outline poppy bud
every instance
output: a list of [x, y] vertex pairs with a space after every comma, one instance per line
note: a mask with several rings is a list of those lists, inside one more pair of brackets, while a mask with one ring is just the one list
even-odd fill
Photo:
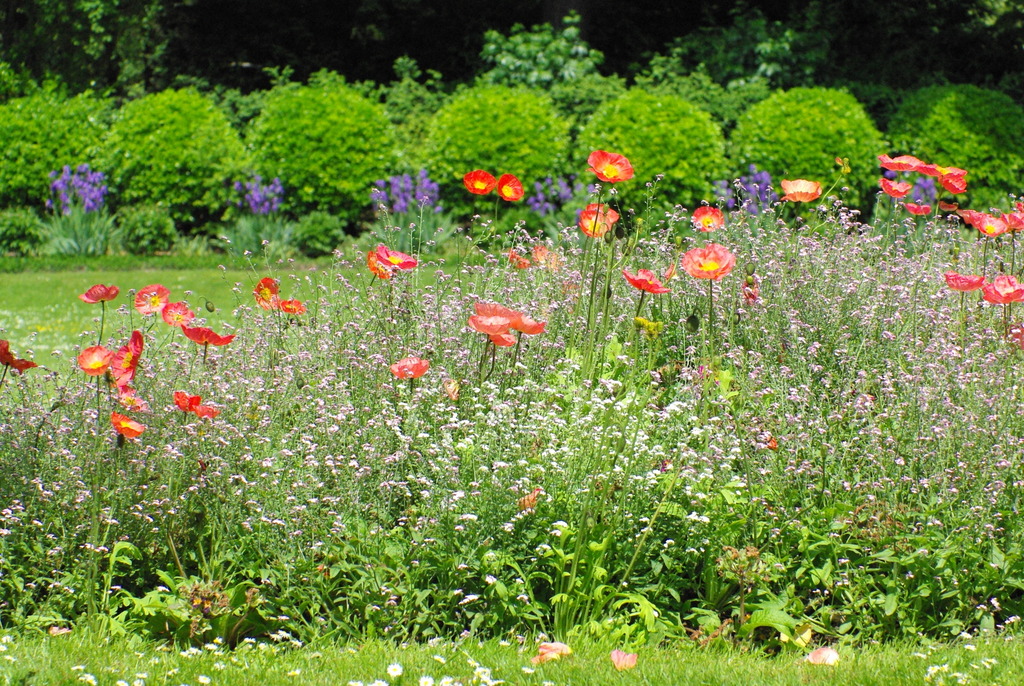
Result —
[[958, 258], [960, 253], [960, 249], [959, 245], [954, 244], [950, 249], [950, 254], [954, 259]]
[[751, 286], [751, 287], [755, 285], [755, 280], [753, 275], [749, 275], [745, 277], [745, 282], [747, 286]]
[[300, 375], [296, 375], [295, 379], [295, 383], [297, 388], [302, 389], [306, 384], [305, 378]]
[[700, 324], [700, 317], [695, 313], [687, 317], [684, 323], [684, 327], [688, 332], [693, 333], [698, 332]]
[[745, 268], [745, 274], [749, 277], [754, 275], [756, 271], [756, 267], [754, 263], [748, 263]]
[[732, 322], [733, 324], [737, 324], [741, 323], [742, 319], [742, 316], [740, 312], [736, 311], [735, 313], [734, 311], [732, 318]]
[[625, 230], [621, 224], [615, 227], [615, 235], [616, 239], [622, 240], [625, 236]]
[[604, 234], [603, 238], [605, 242], [609, 244], [613, 243], [616, 237], [616, 231], [609, 231]]
[[206, 310], [211, 313], [215, 312], [215, 304], [208, 300], [206, 300], [205, 305]]

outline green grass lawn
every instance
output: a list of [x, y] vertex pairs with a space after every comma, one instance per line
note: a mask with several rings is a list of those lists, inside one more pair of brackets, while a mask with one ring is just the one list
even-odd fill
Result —
[[1019, 640], [982, 640], [938, 646], [921, 646], [907, 643], [840, 649], [841, 661], [835, 666], [813, 665], [801, 660], [798, 652], [772, 657], [719, 646], [699, 650], [688, 644], [640, 649], [635, 670], [616, 672], [609, 658], [610, 646], [597, 643], [577, 646], [572, 655], [543, 665], [532, 665], [530, 658], [536, 654], [535, 644], [504, 641], [472, 642], [401, 647], [378, 641], [355, 644], [327, 644], [295, 648], [287, 644], [246, 644], [233, 651], [214, 645], [182, 651], [135, 640], [114, 638], [104, 642], [94, 634], [77, 632], [52, 638], [8, 638], [0, 655], [0, 684], [162, 684], [269, 685], [377, 683], [407, 686], [433, 684], [568, 684], [591, 685], [674, 684], [683, 685], [728, 684], [756, 686], [826, 684], [895, 686], [905, 684], [1018, 684], [1024, 681], [1024, 647]]
[[[159, 283], [170, 289], [172, 301], [186, 300], [198, 316], [206, 317], [209, 326], [219, 330], [223, 324], [235, 325], [234, 308], [241, 302], [251, 303], [251, 290], [259, 277], [253, 270], [229, 269], [199, 269], [107, 271], [29, 272], [0, 274], [0, 293], [0, 338], [8, 339], [13, 350], [23, 357], [33, 355], [39, 364], [45, 364], [51, 352], [56, 350], [66, 354], [78, 347], [83, 332], [95, 332], [99, 325], [100, 307], [83, 303], [77, 296], [95, 284], [118, 285], [122, 293], [112, 305], [127, 305], [129, 290], [136, 290], [150, 284]], [[217, 309], [211, 313], [204, 308], [208, 301]], [[90, 334], [84, 339], [92, 343], [94, 336]]]

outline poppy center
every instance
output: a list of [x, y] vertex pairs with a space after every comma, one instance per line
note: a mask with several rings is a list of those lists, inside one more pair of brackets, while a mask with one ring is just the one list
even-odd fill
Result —
[[710, 271], [718, 269], [720, 265], [714, 261], [708, 261], [703, 264], [701, 268], [706, 271]]
[[617, 166], [611, 164], [607, 164], [603, 169], [604, 175], [610, 178], [617, 178], [619, 175], [619, 170]]

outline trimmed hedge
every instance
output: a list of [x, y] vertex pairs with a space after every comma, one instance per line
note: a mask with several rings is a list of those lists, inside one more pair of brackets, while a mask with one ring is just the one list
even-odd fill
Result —
[[525, 188], [531, 188], [535, 181], [562, 173], [565, 167], [569, 143], [568, 122], [559, 116], [550, 98], [538, 92], [502, 86], [479, 86], [462, 91], [436, 113], [429, 126], [424, 164], [431, 177], [441, 185], [445, 207], [460, 215], [466, 215], [472, 210], [474, 197], [469, 195], [462, 186], [462, 178], [467, 172], [480, 168], [497, 176], [511, 172], [521, 180]]
[[29, 97], [12, 99], [0, 106], [0, 207], [36, 207], [41, 211], [45, 202], [50, 196], [50, 172], [69, 164], [73, 168], [93, 160], [96, 146], [106, 130], [112, 115], [112, 102], [87, 93], [66, 99], [50, 93], [43, 93]]
[[370, 207], [369, 193], [373, 182], [391, 172], [395, 163], [395, 132], [381, 107], [329, 75], [322, 75], [305, 86], [294, 84], [279, 86], [267, 93], [263, 109], [252, 123], [247, 140], [254, 157], [256, 171], [266, 178], [280, 178], [284, 186], [282, 210], [299, 215], [318, 210], [330, 212], [346, 222], [355, 222], [363, 211]]
[[851, 190], [844, 197], [846, 204], [865, 207], [875, 191], [880, 173], [877, 158], [887, 147], [882, 136], [858, 101], [846, 91], [823, 88], [795, 88], [788, 91], [776, 92], [765, 100], [752, 106], [739, 120], [730, 140], [734, 175], [739, 175], [752, 164], [770, 173], [777, 184], [783, 178], [793, 179], [800, 178], [821, 182], [826, 189], [839, 173], [835, 158], [849, 158], [852, 171], [842, 182]]
[[907, 97], [892, 118], [889, 131], [895, 153], [914, 155], [928, 162], [965, 169], [969, 171], [967, 194], [957, 198], [962, 205], [985, 211], [992, 207], [1008, 209], [1008, 194], [1024, 192], [1024, 109], [1003, 93], [965, 84], [923, 88]]
[[[632, 180], [616, 184], [622, 205], [640, 210], [645, 206], [648, 191], [644, 184], [660, 174], [664, 176], [654, 189], [654, 208], [663, 209], [677, 204], [695, 208], [703, 200], [713, 199], [712, 183], [726, 175], [725, 141], [720, 128], [706, 111], [678, 97], [667, 94], [657, 95], [635, 88], [597, 109], [580, 134], [578, 157], [584, 161], [591, 150], [601, 149], [625, 155], [634, 167], [635, 175]], [[591, 174], [588, 182], [596, 180]]]
[[240, 175], [245, 165], [244, 147], [224, 113], [208, 99], [192, 89], [162, 91], [128, 103], [123, 107], [105, 139], [97, 168], [107, 173], [111, 203], [115, 207], [130, 205], [162, 205], [167, 207], [176, 224], [191, 227], [219, 218], [233, 197], [229, 182]]

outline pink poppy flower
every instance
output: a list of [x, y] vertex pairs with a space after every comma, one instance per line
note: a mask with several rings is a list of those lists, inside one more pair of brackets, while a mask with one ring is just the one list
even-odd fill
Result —
[[410, 356], [402, 359], [390, 366], [390, 370], [394, 376], [400, 379], [414, 379], [423, 376], [430, 367], [429, 361], [414, 356]]
[[184, 301], [169, 303], [161, 310], [161, 315], [163, 319], [168, 325], [177, 327], [186, 326], [195, 318], [195, 315]]
[[704, 232], [710, 232], [722, 227], [725, 222], [723, 213], [718, 207], [702, 206], [694, 211], [691, 217], [691, 221], [698, 230]]
[[622, 271], [624, 278], [634, 287], [638, 290], [654, 294], [669, 293], [670, 289], [664, 286], [654, 273], [650, 270], [644, 269], [639, 269], [635, 276], [626, 270]]
[[689, 251], [682, 256], [681, 265], [684, 270], [694, 278], [718, 280], [729, 274], [735, 265], [735, 256], [722, 245], [711, 243], [703, 248], [696, 248]]
[[906, 210], [913, 215], [922, 216], [929, 215], [932, 209], [931, 205], [923, 205], [905, 202], [903, 205]]
[[779, 199], [783, 201], [810, 202], [820, 197], [822, 190], [819, 182], [802, 179], [794, 180], [782, 180], [781, 185], [785, 194]]
[[1011, 303], [1024, 301], [1024, 284], [1018, 283], [1014, 276], [1001, 274], [994, 278], [992, 282], [983, 284], [982, 288], [984, 300], [996, 304], [1006, 305]]
[[883, 177], [878, 180], [883, 192], [893, 198], [899, 199], [905, 197], [913, 188], [912, 184], [905, 182], [893, 181]]
[[416, 259], [402, 252], [391, 250], [386, 246], [382, 244], [377, 246], [376, 255], [378, 262], [388, 268], [401, 270], [405, 271], [414, 269], [418, 264]]
[[978, 290], [982, 288], [985, 280], [984, 276], [976, 275], [968, 275], [960, 274], [954, 271], [948, 271], [943, 274], [945, 280], [948, 287], [953, 290], [961, 292], [968, 292]]
[[622, 671], [635, 668], [637, 660], [637, 653], [627, 653], [621, 650], [616, 649], [611, 652], [610, 657], [613, 665], [617, 671]]
[[162, 285], [158, 284], [153, 284], [144, 287], [138, 291], [135, 298], [134, 305], [138, 312], [145, 316], [153, 315], [159, 313], [168, 303], [170, 294], [168, 289]]

